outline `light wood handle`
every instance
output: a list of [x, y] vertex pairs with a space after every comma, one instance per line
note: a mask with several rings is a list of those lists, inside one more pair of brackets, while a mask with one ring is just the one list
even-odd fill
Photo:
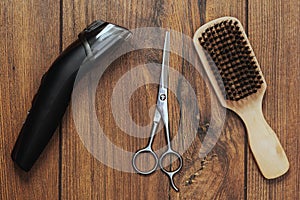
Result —
[[276, 178], [284, 174], [288, 171], [289, 167], [289, 163], [286, 155], [275, 133], [266, 121], [263, 115], [261, 105], [261, 101], [257, 101], [251, 106], [247, 106], [237, 112], [243, 120], [247, 128], [249, 144], [256, 161], [262, 173], [265, 178], [270, 179]]

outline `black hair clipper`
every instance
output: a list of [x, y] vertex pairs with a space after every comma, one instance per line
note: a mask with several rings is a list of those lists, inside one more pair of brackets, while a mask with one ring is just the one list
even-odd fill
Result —
[[74, 42], [68, 47], [62, 53], [56, 60], [41, 80], [41, 84], [32, 102], [32, 106], [14, 147], [12, 154], [12, 158], [19, 167], [25, 171], [29, 171], [49, 141], [55, 131], [61, 120], [69, 103], [75, 80], [79, 68], [84, 60], [89, 56], [93, 55], [93, 50], [105, 53], [110, 52], [131, 35], [130, 31], [122, 27], [99, 20], [94, 22], [82, 31], [79, 35], [79, 39]]

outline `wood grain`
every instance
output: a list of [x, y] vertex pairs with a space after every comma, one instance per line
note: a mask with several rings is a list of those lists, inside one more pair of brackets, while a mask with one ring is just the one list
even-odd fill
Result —
[[[179, 199], [244, 199], [244, 193], [243, 191], [244, 187], [244, 163], [244, 129], [238, 117], [231, 112], [227, 112], [226, 120], [224, 124], [223, 130], [215, 130], [218, 131], [222, 131], [219, 140], [213, 149], [204, 160], [197, 159], [194, 157], [189, 168], [184, 170], [185, 180], [193, 179], [194, 183], [189, 185], [178, 195]], [[198, 8], [200, 15], [200, 22], [195, 26], [191, 36], [192, 38], [195, 31], [203, 24], [216, 18], [224, 16], [235, 16], [245, 23], [245, 1], [228, 1], [224, 2], [216, 1], [205, 1], [200, 3]], [[196, 146], [194, 154], [199, 150], [199, 146]], [[202, 117], [207, 116], [207, 112], [202, 114]], [[206, 101], [210, 101], [205, 95]], [[203, 102], [203, 96], [199, 101]], [[188, 12], [186, 9], [181, 12]], [[212, 87], [209, 91], [213, 92]], [[191, 8], [196, 7], [193, 4]], [[198, 93], [202, 93], [200, 89]], [[213, 112], [211, 115], [214, 116]]]
[[33, 95], [36, 93], [42, 76], [55, 58], [59, 53], [59, 1], [23, 1], [0, 1], [0, 8], [0, 78], [1, 82], [0, 97], [0, 104], [1, 122], [0, 129], [1, 133], [0, 138], [0, 180], [1, 184], [0, 191], [0, 199], [58, 199], [59, 168], [58, 158], [58, 135], [56, 134], [29, 174], [14, 166], [10, 156], [13, 146], [30, 107]]
[[[63, 137], [62, 152], [62, 199], [143, 199], [160, 198], [164, 199], [168, 198], [169, 183], [166, 178], [159, 172], [147, 177], [131, 173], [126, 173], [109, 168], [94, 158], [86, 151], [77, 134], [71, 117], [71, 113], [67, 113], [62, 132]], [[94, 1], [89, 5], [94, 5], [87, 9], [87, 13], [81, 12], [86, 3], [85, 1], [75, 4], [71, 1], [64, 1], [63, 11], [64, 15], [63, 23], [65, 27], [73, 27], [73, 29], [64, 29], [63, 34], [63, 38], [70, 36], [71, 40], [75, 39], [78, 32], [94, 19], [100, 19], [121, 25], [129, 28], [133, 28], [147, 26], [156, 26], [161, 25], [160, 17], [162, 6], [160, 2], [150, 1], [138, 1], [100, 2]], [[106, 134], [113, 142], [123, 146], [121, 147], [133, 150], [137, 143], [130, 141], [130, 137], [122, 137], [125, 133], [118, 129], [112, 116], [110, 107], [111, 95], [115, 83], [126, 71], [140, 63], [148, 63], [143, 59], [148, 57], [145, 53], [141, 52], [136, 55], [131, 55], [123, 60], [116, 61], [102, 78], [99, 84], [100, 86], [97, 97], [98, 106], [99, 114], [99, 124], [102, 120], [106, 123], [101, 123]], [[136, 96], [139, 102], [150, 101], [150, 105], [155, 104], [155, 98], [146, 99], [150, 96], [146, 88], [142, 88], [143, 98]], [[133, 112], [138, 114], [134, 118], [138, 121], [143, 121], [138, 118], [146, 116], [135, 106]], [[69, 44], [69, 40], [63, 40], [64, 45]], [[71, 17], [76, 15], [79, 19]], [[156, 144], [160, 145], [159, 140]], [[104, 152], [109, 150], [103, 149]], [[133, 147], [129, 146], [132, 143]]]
[[290, 168], [288, 173], [282, 177], [274, 180], [265, 180], [257, 170], [257, 167], [253, 160], [252, 155], [248, 155], [247, 197], [250, 199], [299, 199], [300, 194], [299, 185], [299, 156], [297, 155], [299, 151], [299, 139], [298, 135], [299, 115], [299, 70], [298, 72], [300, 62], [299, 57], [300, 50], [299, 45], [299, 38], [297, 34], [299, 26], [299, 1], [292, 2], [282, 1], [266, 1], [263, 3], [259, 1], [249, 0], [249, 37], [265, 77], [268, 86], [266, 92], [263, 107], [266, 119], [278, 136], [284, 149], [285, 149], [290, 163]]
[[[177, 194], [170, 188], [167, 178], [159, 171], [150, 176], [145, 177], [134, 174], [122, 173], [107, 167], [100, 163], [90, 156], [79, 141], [73, 125], [69, 118], [63, 125], [63, 155], [62, 192], [63, 198], [92, 198], [91, 194], [103, 198], [134, 199], [147, 198], [168, 198], [170, 192], [170, 198], [199, 198], [203, 197], [228, 198], [243, 198], [243, 176], [239, 175], [244, 173], [244, 139], [239, 135], [242, 129], [241, 125], [228, 127], [226, 132], [227, 136], [223, 136], [211, 155], [204, 161], [198, 158], [199, 147], [201, 143], [198, 139], [184, 156], [188, 158], [183, 161], [188, 163], [175, 180], [182, 190]], [[129, 13], [128, 17], [132, 22], [126, 26], [130, 28], [146, 26], [157, 26], [168, 27], [174, 30], [180, 31], [192, 37], [195, 30], [200, 24], [200, 15], [205, 5], [194, 1], [187, 3], [175, 3], [171, 1], [143, 2], [130, 2], [124, 1], [112, 6], [111, 4], [101, 5], [94, 3], [94, 7], [87, 13], [94, 13], [98, 8], [98, 18], [113, 22], [125, 26], [122, 22], [128, 16], [118, 15], [118, 10], [123, 10], [124, 13]], [[103, 77], [99, 84], [101, 87], [96, 101], [101, 102], [98, 107], [100, 121], [106, 121], [102, 124], [107, 136], [116, 144], [132, 151], [142, 147], [138, 142], [131, 142], [132, 138], [126, 138], [121, 130], [116, 127], [110, 108], [110, 101], [111, 93], [117, 80], [132, 67], [139, 63], [148, 62], [143, 57], [149, 58], [149, 54], [129, 55], [126, 59], [115, 63]], [[201, 99], [200, 109], [201, 124], [209, 121], [210, 99], [204, 95], [209, 93], [204, 82], [198, 74], [193, 72], [193, 66], [180, 58], [172, 56], [171, 65], [183, 74], [192, 83], [195, 90], [204, 92], [196, 95]], [[154, 105], [157, 90], [152, 91], [146, 88], [139, 89], [140, 96], [134, 96], [132, 102], [149, 102], [149, 107], [143, 108], [141, 103], [134, 106], [132, 112], [133, 118], [137, 121], [150, 121], [141, 109], [146, 110]], [[80, 17], [79, 22], [71, 18], [75, 13], [81, 16], [79, 12], [81, 5], [76, 4], [71, 13], [68, 15], [69, 8], [64, 6], [64, 27], [77, 26], [82, 21], [87, 21], [89, 15]], [[223, 11], [223, 15], [229, 15], [242, 16], [244, 12], [243, 6], [234, 1], [230, 7], [225, 4], [218, 7], [215, 13]], [[208, 165], [194, 181], [203, 183], [210, 182], [205, 186], [194, 183], [190, 185], [185, 184], [191, 175], [203, 167], [203, 163]], [[170, 114], [171, 121], [178, 121], [179, 110], [175, 108]], [[163, 145], [163, 141], [160, 133], [156, 139], [158, 146]], [[177, 104], [176, 98], [169, 98], [169, 105]], [[170, 126], [173, 131], [177, 129], [176, 122]], [[144, 8], [149, 8], [146, 13], [140, 11]], [[63, 38], [71, 33], [65, 32]], [[211, 13], [211, 19], [217, 16]], [[215, 4], [207, 4], [211, 8]], [[144, 21], [150, 17], [152, 21]], [[66, 176], [71, 173], [76, 176]], [[73, 5], [70, 3], [65, 3], [65, 5]], [[69, 136], [72, 130], [73, 136]], [[130, 143], [133, 147], [127, 147]], [[189, 157], [193, 159], [188, 162]], [[76, 34], [81, 29], [77, 29]], [[237, 192], [232, 192], [233, 188]], [[157, 56], [161, 58], [158, 52]]]
[[[299, 38], [297, 34], [299, 27], [299, 1], [295, 0], [288, 1], [232, 0], [227, 1], [209, 0], [174, 1], [170, 0], [121, 0], [107, 1], [85, 0], [75, 1], [67, 0], [45, 1], [13, 1], [0, 1], [0, 97], [1, 129], [0, 142], [0, 199], [300, 199], [299, 139], [298, 134], [300, 108], [299, 107]], [[173, 178], [180, 190], [177, 194], [170, 186], [168, 178], [159, 170], [149, 176], [141, 176], [137, 174], [118, 171], [106, 166], [93, 157], [85, 148], [77, 133], [73, 119], [73, 113], [69, 107], [61, 126], [30, 173], [24, 173], [13, 165], [10, 154], [34, 95], [40, 83], [40, 78], [58, 55], [61, 48], [65, 48], [76, 39], [79, 32], [95, 19], [102, 19], [131, 29], [141, 27], [164, 27], [181, 32], [191, 37], [202, 24], [221, 16], [230, 16], [237, 17], [245, 28], [268, 85], [263, 105], [263, 111], [267, 120], [278, 136], [290, 162], [290, 169], [287, 175], [275, 180], [265, 180], [257, 167], [248, 147], [245, 127], [239, 117], [228, 110], [220, 138], [216, 145], [206, 157], [200, 159], [199, 154], [210, 118], [219, 114], [211, 112], [212, 107], [220, 106], [216, 101], [212, 101], [209, 96], [212, 90], [197, 58], [195, 62], [200, 73], [185, 59], [178, 55], [171, 54], [171, 67], [181, 73], [190, 83], [196, 94], [198, 102], [199, 113], [197, 117], [199, 124], [198, 136], [183, 155], [184, 165], [180, 173]], [[161, 63], [162, 51], [155, 49], [148, 49], [129, 53], [116, 60], [105, 73], [99, 83], [96, 100], [97, 117], [107, 136], [113, 143], [126, 150], [133, 152], [147, 144], [147, 138], [143, 139], [130, 136], [118, 127], [112, 114], [111, 103], [112, 91], [121, 77], [138, 65], [152, 62]], [[157, 84], [148, 84], [135, 90], [130, 101], [130, 113], [136, 124], [145, 125], [151, 123], [152, 116], [148, 114], [156, 103]], [[176, 96], [183, 96], [187, 94], [183, 80], [169, 80], [177, 92], [169, 93], [170, 127], [172, 137], [176, 134], [181, 113]], [[166, 144], [161, 130], [155, 139], [155, 149], [159, 149]], [[146, 81], [154, 78], [153, 72], [145, 70], [142, 76]], [[194, 48], [184, 53], [184, 58], [193, 58]], [[181, 136], [185, 137], [192, 133], [187, 131]], [[175, 145], [185, 144], [184, 139]], [[88, 122], [90, 115], [85, 115], [86, 119]], [[89, 94], [87, 90], [82, 94]]]

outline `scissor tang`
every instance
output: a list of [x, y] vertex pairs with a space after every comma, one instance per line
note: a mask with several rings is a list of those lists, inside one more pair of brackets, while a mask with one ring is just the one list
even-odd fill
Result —
[[[173, 180], [173, 176], [178, 172], [179, 172], [182, 167], [182, 162], [183, 162], [180, 154], [173, 150], [171, 145], [169, 127], [168, 111], [167, 94], [167, 89], [162, 87], [160, 87], [159, 92], [159, 94], [157, 102], [157, 109], [159, 112], [163, 121], [165, 130], [165, 134], [167, 143], [167, 151], [164, 152], [159, 159], [159, 165], [162, 171], [169, 177], [172, 186], [177, 192], [178, 190], [178, 189], [175, 185]], [[179, 165], [176, 170], [172, 171], [169, 171], [164, 168], [163, 162], [164, 160], [168, 155], [170, 156], [172, 155], [177, 157], [179, 161]]]

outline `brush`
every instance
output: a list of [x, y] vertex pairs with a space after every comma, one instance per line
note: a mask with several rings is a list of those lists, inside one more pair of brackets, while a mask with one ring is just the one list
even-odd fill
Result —
[[194, 35], [193, 42], [205, 70], [219, 100], [222, 105], [238, 114], [245, 124], [248, 135], [248, 141], [252, 152], [259, 168], [265, 178], [270, 179], [276, 178], [286, 173], [289, 168], [289, 163], [286, 155], [275, 133], [265, 120], [262, 110], [262, 101], [267, 85], [255, 55], [240, 21], [233, 17], [222, 17], [209, 22], [200, 27]]

